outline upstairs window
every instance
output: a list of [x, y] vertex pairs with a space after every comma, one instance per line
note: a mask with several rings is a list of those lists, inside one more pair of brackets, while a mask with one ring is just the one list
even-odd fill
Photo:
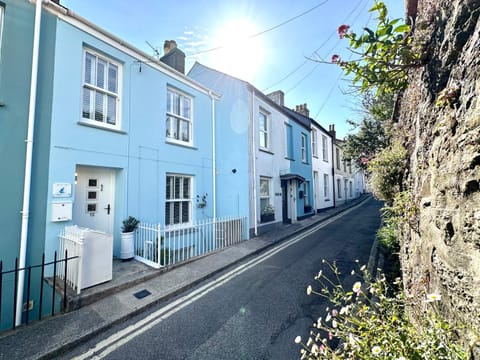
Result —
[[306, 163], [307, 161], [307, 137], [305, 134], [301, 134], [301, 152], [302, 162]]
[[82, 119], [88, 122], [104, 125], [108, 127], [119, 128], [119, 106], [120, 102], [119, 85], [119, 74], [121, 69], [119, 64], [109, 59], [90, 50], [84, 50], [83, 98], [82, 109]]
[[313, 128], [311, 133], [312, 139], [312, 154], [314, 157], [318, 157], [318, 153], [317, 138], [317, 131], [314, 129]]
[[259, 144], [260, 148], [265, 149], [269, 149], [270, 145], [269, 138], [269, 117], [267, 113], [263, 111], [260, 111], [258, 116], [259, 128]]
[[339, 171], [341, 169], [340, 160], [340, 151], [337, 147], [336, 150], [336, 167]]
[[192, 209], [191, 201], [192, 177], [183, 175], [167, 175], [166, 180], [166, 194], [165, 217], [165, 224], [167, 225], [191, 223], [191, 207]]
[[167, 91], [167, 103], [166, 126], [166, 138], [170, 141], [191, 145], [193, 144], [192, 129], [192, 105], [193, 101], [191, 97], [170, 88]]
[[286, 158], [291, 159], [295, 158], [294, 157], [293, 150], [293, 137], [292, 126], [285, 124], [286, 147]]
[[322, 155], [323, 161], [329, 162], [328, 161], [328, 144], [327, 137], [323, 135], [322, 136]]

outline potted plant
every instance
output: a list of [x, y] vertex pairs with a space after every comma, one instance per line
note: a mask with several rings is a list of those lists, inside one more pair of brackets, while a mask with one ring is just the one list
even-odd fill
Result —
[[134, 232], [138, 226], [138, 224], [141, 222], [132, 216], [130, 216], [122, 221], [120, 255], [120, 259], [125, 260], [130, 259], [134, 257]]
[[271, 204], [267, 204], [269, 205], [266, 205], [261, 214], [261, 222], [267, 222], [274, 221], [275, 219], [275, 212], [274, 208]]

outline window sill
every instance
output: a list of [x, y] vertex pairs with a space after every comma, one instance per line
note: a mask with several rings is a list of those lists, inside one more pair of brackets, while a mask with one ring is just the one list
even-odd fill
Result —
[[80, 120], [76, 123], [79, 125], [94, 128], [104, 130], [121, 134], [127, 134], [127, 132], [116, 128], [111, 127], [98, 124], [93, 123]]
[[312, 155], [314, 159], [315, 158], [317, 159], [320, 157], [317, 155]]
[[166, 139], [165, 142], [167, 144], [181, 147], [194, 150], [198, 150], [198, 148], [193, 146], [193, 145], [186, 143], [179, 142], [172, 140]]
[[265, 148], [259, 148], [259, 151], [270, 154], [270, 155], [274, 155], [274, 153], [269, 150]]
[[286, 157], [284, 158], [291, 161], [295, 161], [295, 159], [291, 157]]

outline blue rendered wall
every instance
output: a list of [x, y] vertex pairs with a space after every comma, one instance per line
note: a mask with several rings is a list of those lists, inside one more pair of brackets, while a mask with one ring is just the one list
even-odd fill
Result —
[[[116, 184], [114, 232], [114, 254], [118, 255], [121, 220], [131, 214], [143, 221], [164, 223], [166, 173], [188, 174], [194, 177], [194, 194], [212, 194], [211, 100], [208, 95], [155, 69], [147, 63], [140, 63], [130, 55], [63, 21], [58, 22], [55, 56], [54, 93], [49, 178], [49, 190], [56, 181], [74, 184], [75, 165], [86, 165], [112, 168], [116, 170]], [[122, 64], [121, 94], [121, 132], [90, 127], [80, 124], [83, 51], [84, 47], [93, 49]], [[192, 148], [168, 144], [165, 140], [165, 130], [167, 86], [172, 86], [193, 97], [194, 143]], [[53, 252], [57, 245], [57, 236], [60, 230], [71, 222], [53, 223], [49, 221], [49, 205], [46, 220], [47, 225], [46, 248]], [[198, 209], [193, 205], [193, 220], [212, 217], [211, 198], [207, 198], [207, 207]], [[48, 203], [52, 203], [53, 199], [49, 193]]]
[[[312, 207], [313, 203], [312, 174], [311, 147], [311, 136], [310, 131], [295, 121], [290, 119], [289, 123], [292, 127], [292, 132], [294, 159], [296, 160], [290, 162], [290, 172], [296, 174], [300, 175], [305, 178], [305, 180], [309, 182], [308, 195], [308, 202]], [[299, 198], [300, 191], [303, 191], [304, 187], [303, 183], [297, 185], [297, 217], [301, 218], [308, 215], [313, 214], [313, 206], [311, 212], [304, 212], [305, 198]], [[302, 143], [302, 134], [307, 135], [307, 151], [306, 162], [302, 162], [302, 153], [301, 149]]]
[[[251, 110], [251, 101], [246, 83], [242, 81], [196, 63], [189, 72], [188, 76], [213, 90], [221, 95], [221, 99], [216, 105], [216, 132], [217, 216], [245, 216], [248, 220], [249, 212], [249, 155], [250, 151], [249, 147], [248, 134], [250, 130], [249, 122]], [[246, 228], [251, 228], [248, 222]]]

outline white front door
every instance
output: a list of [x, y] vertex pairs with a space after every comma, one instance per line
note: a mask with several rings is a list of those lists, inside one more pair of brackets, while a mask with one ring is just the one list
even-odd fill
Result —
[[73, 208], [73, 222], [75, 225], [109, 233], [113, 233], [115, 178], [115, 174], [114, 170], [106, 168], [95, 167], [77, 166], [76, 171], [75, 200]]

